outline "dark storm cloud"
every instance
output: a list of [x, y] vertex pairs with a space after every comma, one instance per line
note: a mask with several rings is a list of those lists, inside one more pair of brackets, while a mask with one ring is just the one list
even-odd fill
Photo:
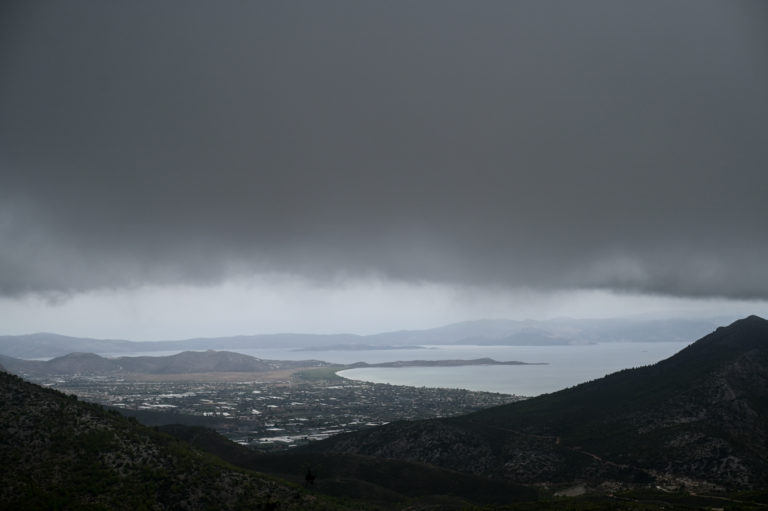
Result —
[[760, 2], [92, 2], [6, 2], [0, 29], [0, 289], [7, 294], [33, 290], [66, 290], [147, 282], [212, 281], [239, 270], [284, 271], [322, 277], [334, 273], [376, 272], [396, 278], [543, 287], [601, 287], [673, 294], [768, 297], [768, 174], [768, 16]]

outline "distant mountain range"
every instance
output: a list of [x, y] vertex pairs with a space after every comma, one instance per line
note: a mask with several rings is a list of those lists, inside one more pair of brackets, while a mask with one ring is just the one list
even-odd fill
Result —
[[582, 483], [597, 485], [612, 481], [620, 483], [651, 483], [665, 487], [734, 488], [768, 488], [768, 322], [754, 315], [711, 333], [670, 358], [651, 366], [626, 370], [558, 392], [456, 418], [399, 423], [334, 437], [306, 447], [308, 453], [344, 453], [426, 463], [439, 467], [521, 483], [551, 484]]
[[686, 341], [700, 337], [711, 331], [719, 324], [716, 320], [656, 319], [625, 319], [565, 319], [542, 321], [488, 320], [469, 321], [426, 330], [397, 331], [365, 336], [346, 334], [315, 335], [311, 334], [271, 334], [165, 341], [146, 341], [106, 340], [71, 337], [48, 333], [11, 336], [0, 336], [0, 354], [12, 357], [28, 359], [57, 357], [75, 352], [103, 354], [125, 354], [158, 351], [213, 350], [241, 350], [271, 348], [301, 348], [325, 350], [338, 348], [351, 349], [367, 346], [379, 347], [460, 344], [493, 345], [545, 345], [586, 344], [600, 342], [649, 342]]

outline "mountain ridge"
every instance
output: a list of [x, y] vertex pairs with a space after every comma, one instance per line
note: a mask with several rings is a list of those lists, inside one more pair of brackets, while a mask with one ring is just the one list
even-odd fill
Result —
[[698, 337], [715, 328], [717, 324], [711, 320], [615, 318], [611, 319], [564, 319], [537, 321], [531, 320], [472, 320], [429, 329], [392, 331], [369, 335], [343, 334], [302, 334], [290, 333], [243, 335], [212, 338], [196, 338], [183, 340], [139, 341], [94, 339], [42, 333], [0, 337], [0, 354], [13, 357], [30, 359], [55, 357], [74, 352], [87, 352], [113, 355], [154, 351], [217, 350], [230, 350], [325, 347], [335, 345], [385, 345], [412, 346], [434, 344], [529, 345], [584, 344], [615, 341], [646, 342], [683, 341]]

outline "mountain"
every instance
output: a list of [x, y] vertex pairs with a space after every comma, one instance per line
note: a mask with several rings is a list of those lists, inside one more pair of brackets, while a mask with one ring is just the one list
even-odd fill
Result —
[[360, 507], [310, 494], [290, 484], [230, 465], [216, 457], [168, 435], [140, 425], [116, 412], [108, 412], [96, 405], [80, 402], [76, 398], [26, 382], [5, 372], [0, 373], [0, 509], [158, 509], [282, 509], [356, 509]]
[[314, 360], [290, 361], [266, 360], [243, 354], [226, 351], [218, 351], [208, 350], [204, 352], [187, 351], [174, 355], [162, 357], [152, 357], [148, 356], [136, 357], [116, 357], [115, 362], [121, 366], [123, 371], [138, 373], [161, 374], [178, 374], [212, 372], [258, 372], [301, 367], [321, 367], [330, 365], [324, 362]]
[[141, 351], [141, 344], [136, 342], [120, 340], [103, 340], [73, 337], [49, 333], [37, 333], [33, 334], [9, 336], [0, 336], [0, 354], [11, 357], [24, 358], [28, 359], [53, 357], [65, 355], [69, 353], [76, 352], [104, 353], [115, 352]]
[[214, 350], [245, 350], [271, 348], [327, 348], [333, 346], [344, 346], [348, 349], [353, 346], [413, 346], [435, 344], [534, 345], [580, 344], [621, 341], [642, 342], [686, 341], [710, 332], [717, 324], [709, 320], [614, 318], [610, 319], [562, 319], [542, 321], [490, 320], [467, 321], [432, 329], [388, 332], [372, 335], [334, 334], [320, 335], [287, 333], [279, 334], [248, 335], [214, 338], [138, 342], [122, 340], [103, 340], [71, 337], [45, 333], [11, 336], [0, 336], [0, 355], [26, 359], [59, 357], [74, 352], [84, 352], [109, 355], [157, 351]]
[[30, 361], [1, 356], [0, 359], [10, 372], [23, 375], [35, 376], [75, 374], [102, 375], [121, 373], [163, 374], [179, 374], [221, 372], [259, 372], [302, 367], [326, 367], [327, 363], [315, 360], [291, 361], [266, 360], [234, 352], [208, 350], [204, 352], [183, 352], [175, 355], [154, 357], [147, 356], [133, 357], [105, 358], [92, 353], [73, 353], [46, 361]]
[[448, 469], [500, 478], [517, 483], [560, 484], [583, 482], [596, 485], [614, 482], [623, 484], [648, 483], [669, 486], [745, 488], [768, 487], [768, 321], [753, 315], [710, 333], [672, 357], [651, 366], [625, 370], [565, 390], [456, 418], [394, 423], [378, 428], [342, 435], [308, 446], [305, 452], [346, 453], [425, 463]]
[[591, 319], [575, 319], [565, 318], [539, 321], [533, 320], [478, 320], [461, 322], [427, 330], [389, 332], [365, 337], [364, 342], [376, 344], [380, 343], [399, 344], [469, 344], [492, 345], [527, 345], [582, 344], [601, 342], [650, 342], [685, 341], [702, 336], [718, 325], [715, 320], [663, 319], [629, 317], [625, 318]]

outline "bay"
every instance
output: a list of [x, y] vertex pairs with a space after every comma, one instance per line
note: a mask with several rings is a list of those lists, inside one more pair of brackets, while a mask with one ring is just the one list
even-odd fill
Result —
[[648, 365], [669, 357], [689, 344], [678, 342], [662, 343], [610, 343], [570, 346], [512, 346], [508, 347], [462, 346], [444, 346], [423, 358], [432, 360], [445, 359], [467, 359], [487, 356], [499, 361], [542, 362], [546, 365], [499, 365], [444, 367], [358, 368], [340, 371], [338, 375], [355, 380], [422, 387], [460, 388], [471, 390], [495, 392], [525, 396], [533, 396], [552, 392], [598, 378], [623, 369]]

